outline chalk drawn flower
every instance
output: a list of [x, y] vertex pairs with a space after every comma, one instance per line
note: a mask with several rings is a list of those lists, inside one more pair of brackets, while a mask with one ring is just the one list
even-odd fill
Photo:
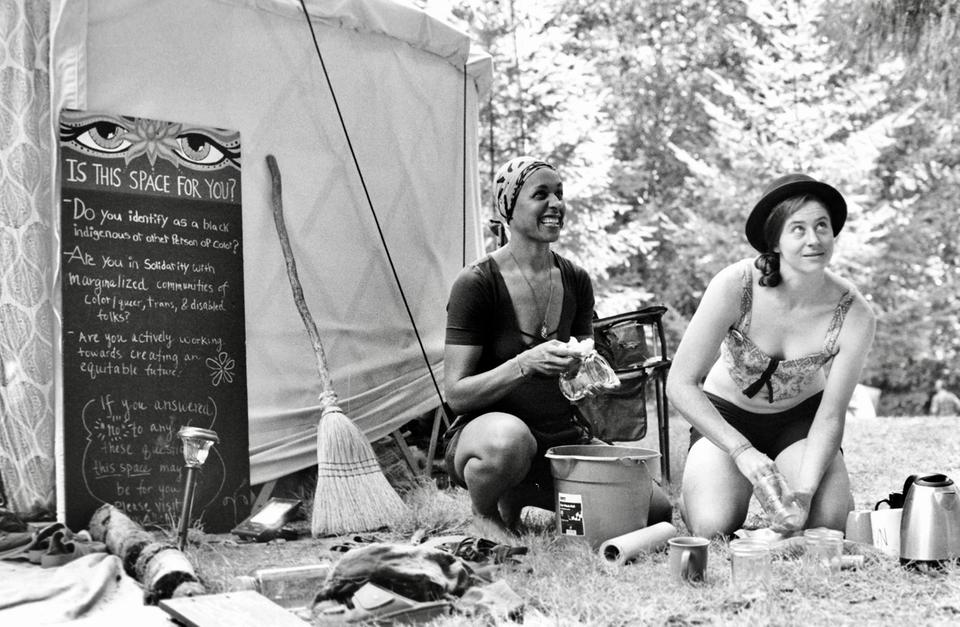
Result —
[[206, 364], [211, 371], [211, 379], [214, 386], [219, 386], [222, 381], [229, 383], [233, 383], [233, 371], [235, 367], [235, 360], [228, 355], [228, 353], [221, 351], [216, 358], [206, 358]]

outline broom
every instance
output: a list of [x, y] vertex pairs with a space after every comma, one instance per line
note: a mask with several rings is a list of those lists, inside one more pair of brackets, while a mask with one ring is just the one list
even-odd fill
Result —
[[383, 474], [376, 456], [367, 438], [337, 405], [337, 396], [333, 388], [318, 330], [305, 302], [283, 216], [281, 178], [275, 157], [267, 154], [266, 158], [272, 181], [272, 204], [274, 220], [286, 264], [286, 269], [295, 302], [313, 346], [323, 390], [320, 396], [321, 415], [317, 431], [317, 449], [318, 471], [311, 526], [312, 536], [337, 535], [375, 529], [393, 524], [405, 513], [406, 506]]

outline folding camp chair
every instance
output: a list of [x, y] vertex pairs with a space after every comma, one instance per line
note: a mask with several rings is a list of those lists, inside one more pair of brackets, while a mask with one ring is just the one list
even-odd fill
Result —
[[629, 441], [643, 439], [647, 431], [646, 383], [653, 379], [655, 393], [662, 481], [670, 482], [668, 410], [665, 386], [671, 360], [667, 357], [666, 344], [662, 321], [666, 306], [651, 306], [639, 310], [593, 320], [595, 348], [611, 365], [622, 383], [618, 389], [582, 401], [579, 405], [581, 413], [594, 427], [596, 436], [607, 441]]

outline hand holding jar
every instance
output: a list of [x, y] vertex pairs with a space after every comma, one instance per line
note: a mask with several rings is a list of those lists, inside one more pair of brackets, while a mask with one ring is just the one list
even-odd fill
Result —
[[594, 348], [594, 342], [591, 338], [580, 342], [575, 338], [571, 338], [567, 345], [579, 351], [582, 357], [579, 366], [576, 370], [565, 373], [560, 377], [559, 383], [561, 391], [568, 400], [577, 401], [587, 396], [591, 396], [602, 390], [613, 389], [619, 386], [620, 382], [612, 368], [607, 362]]
[[764, 510], [770, 518], [772, 530], [780, 532], [792, 532], [801, 529], [809, 513], [809, 494], [793, 492], [789, 487], [784, 477], [776, 467], [772, 466], [759, 474], [754, 485], [754, 493]]

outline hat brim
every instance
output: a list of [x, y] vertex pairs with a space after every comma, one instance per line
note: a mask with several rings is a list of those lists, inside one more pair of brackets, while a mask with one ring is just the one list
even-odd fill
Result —
[[772, 190], [762, 197], [752, 210], [748, 217], [745, 230], [749, 243], [760, 252], [767, 252], [764, 239], [764, 227], [772, 209], [782, 201], [791, 197], [804, 194], [809, 194], [818, 198], [825, 206], [830, 215], [834, 237], [840, 232], [845, 222], [847, 214], [846, 202], [840, 192], [828, 184], [813, 180], [801, 180], [787, 183]]

